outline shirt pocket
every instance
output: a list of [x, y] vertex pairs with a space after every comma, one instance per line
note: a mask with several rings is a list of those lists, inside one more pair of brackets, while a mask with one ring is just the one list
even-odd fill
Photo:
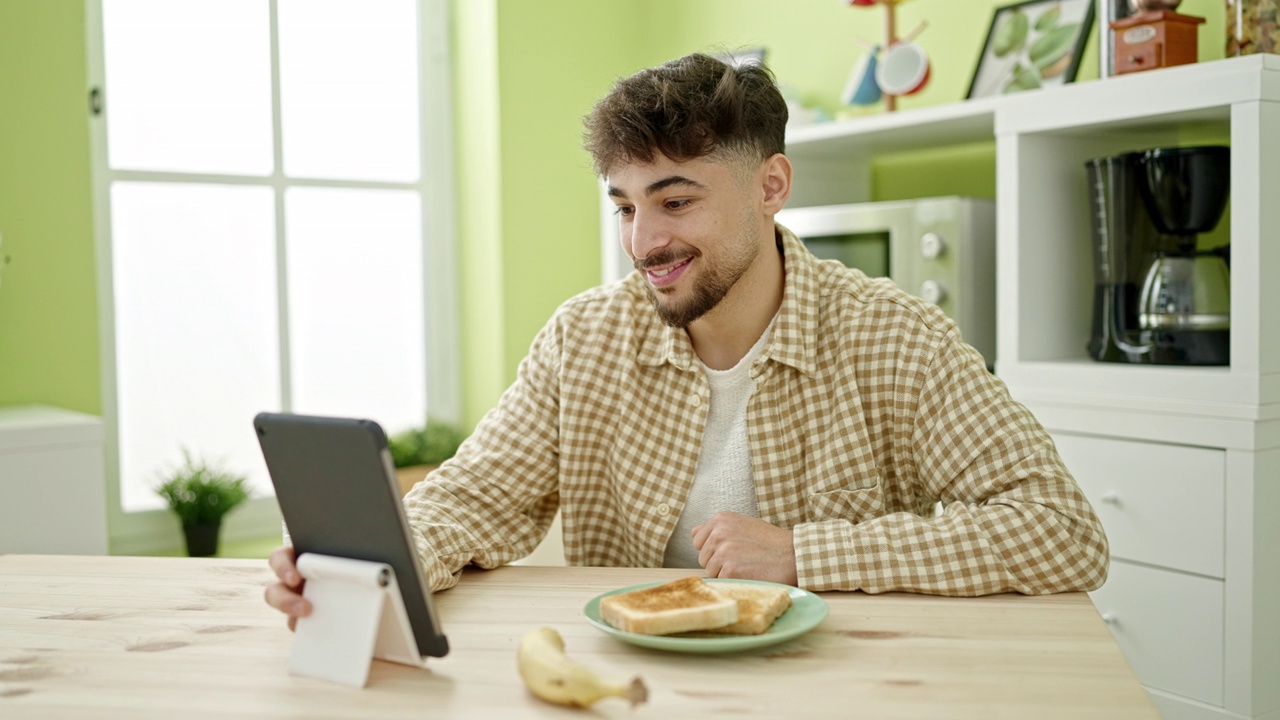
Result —
[[806, 501], [808, 521], [813, 522], [828, 520], [843, 519], [855, 523], [884, 514], [885, 501], [879, 481], [869, 486], [857, 488], [829, 490], [810, 493]]
[[840, 439], [828, 437], [823, 445], [825, 452], [812, 456], [813, 463], [806, 473], [817, 482], [809, 483], [805, 506], [807, 522], [840, 519], [857, 522], [884, 514], [887, 501], [883, 489], [884, 471], [871, 449], [871, 443], [860, 422], [849, 426]]

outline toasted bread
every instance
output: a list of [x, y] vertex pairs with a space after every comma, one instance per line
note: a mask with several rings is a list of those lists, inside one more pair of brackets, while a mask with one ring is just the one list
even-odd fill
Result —
[[792, 604], [788, 587], [747, 583], [719, 582], [714, 584], [715, 590], [735, 600], [738, 604], [738, 622], [729, 625], [712, 629], [709, 632], [756, 635], [765, 632]]
[[612, 626], [627, 632], [649, 635], [666, 635], [697, 630], [706, 630], [732, 624], [738, 622], [739, 602], [722, 594], [699, 577], [690, 576], [656, 586], [605, 597], [600, 604], [600, 616]]

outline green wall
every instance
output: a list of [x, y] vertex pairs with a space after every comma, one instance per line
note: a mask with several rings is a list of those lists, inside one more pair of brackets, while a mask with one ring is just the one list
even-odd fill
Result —
[[500, 171], [501, 132], [498, 124], [497, 19], [496, 4], [487, 0], [455, 0], [453, 10], [455, 175], [457, 184], [458, 283], [461, 356], [466, 359], [462, 369], [464, 422], [471, 426], [496, 398], [504, 383], [503, 346], [503, 284], [501, 274], [502, 227]]
[[579, 0], [503, 1], [498, 31], [502, 143], [503, 285], [506, 290], [504, 313], [504, 357], [508, 383], [537, 330], [568, 296], [598, 284], [601, 274], [599, 191], [587, 151], [582, 149], [583, 117], [618, 75], [631, 73], [645, 66], [643, 35], [622, 29], [642, 27], [644, 2], [583, 2]]
[[642, 39], [633, 33], [601, 33], [599, 28], [635, 27], [642, 17], [643, 1], [620, 0], [604, 3], [575, 0], [454, 0], [456, 63], [460, 246], [465, 363], [464, 420], [474, 424], [510, 382], [535, 333], [564, 299], [599, 282], [600, 272], [598, 193], [588, 156], [581, 148], [581, 119], [616, 76], [643, 68]]
[[87, 104], [86, 57], [83, 4], [73, 1], [1, 0], [0, 5], [0, 234], [0, 404], [48, 403], [92, 414], [100, 413], [101, 397], [95, 258], [91, 206], [91, 176]]
[[[580, 142], [581, 118], [619, 75], [696, 50], [763, 46], [780, 81], [807, 103], [835, 112], [847, 73], [864, 49], [853, 38], [879, 39], [884, 9], [855, 7], [833, 0], [452, 0], [454, 27], [459, 249], [459, 307], [462, 331], [464, 420], [475, 423], [511, 380], [534, 335], [561, 300], [598, 282], [600, 271], [598, 189]], [[72, 0], [0, 0], [0, 233], [0, 309], [0, 404], [39, 402], [99, 413], [101, 389], [86, 90], [84, 5]], [[925, 18], [929, 25], [917, 39], [931, 56], [931, 81], [920, 93], [900, 100], [901, 109], [959, 101], [964, 95], [993, 11], [1003, 0], [913, 0], [898, 8], [899, 29], [905, 33]], [[880, 157], [873, 168], [874, 197], [959, 193], [994, 195], [993, 154], [990, 143]], [[1185, 0], [1180, 11], [1209, 18], [1199, 31], [1201, 59], [1222, 57], [1223, 8], [1220, 0]], [[1079, 79], [1096, 77], [1096, 52], [1088, 50]], [[878, 106], [856, 112], [879, 114]]]

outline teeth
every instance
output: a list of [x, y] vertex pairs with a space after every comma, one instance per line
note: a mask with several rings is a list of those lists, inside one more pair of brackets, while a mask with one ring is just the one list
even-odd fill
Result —
[[650, 274], [656, 277], [664, 277], [687, 263], [687, 259], [665, 269], [657, 270], [649, 270]]

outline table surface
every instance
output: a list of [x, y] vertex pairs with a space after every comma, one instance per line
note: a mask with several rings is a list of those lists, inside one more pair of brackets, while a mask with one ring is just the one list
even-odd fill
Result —
[[[273, 579], [264, 561], [219, 559], [0, 555], [0, 718], [288, 717], [364, 718], [689, 717], [1027, 718], [1155, 718], [1159, 717], [1086, 595], [1077, 593], [1038, 597], [1003, 595], [980, 598], [945, 598], [906, 594], [822, 593], [831, 613], [813, 632], [779, 645], [727, 655], [687, 655], [634, 647], [588, 625], [581, 612], [588, 600], [610, 589], [688, 575], [682, 570], [511, 566], [491, 571], [467, 570], [459, 586], [434, 596], [452, 652], [420, 669], [375, 660], [366, 689], [354, 689], [287, 674], [292, 637], [280, 615], [265, 605], [262, 591]], [[610, 697], [586, 712], [547, 704], [528, 693], [516, 672], [516, 645], [526, 631], [544, 624], [563, 634], [569, 655], [606, 677], [622, 681], [639, 674], [650, 688], [650, 702], [634, 709]]]

